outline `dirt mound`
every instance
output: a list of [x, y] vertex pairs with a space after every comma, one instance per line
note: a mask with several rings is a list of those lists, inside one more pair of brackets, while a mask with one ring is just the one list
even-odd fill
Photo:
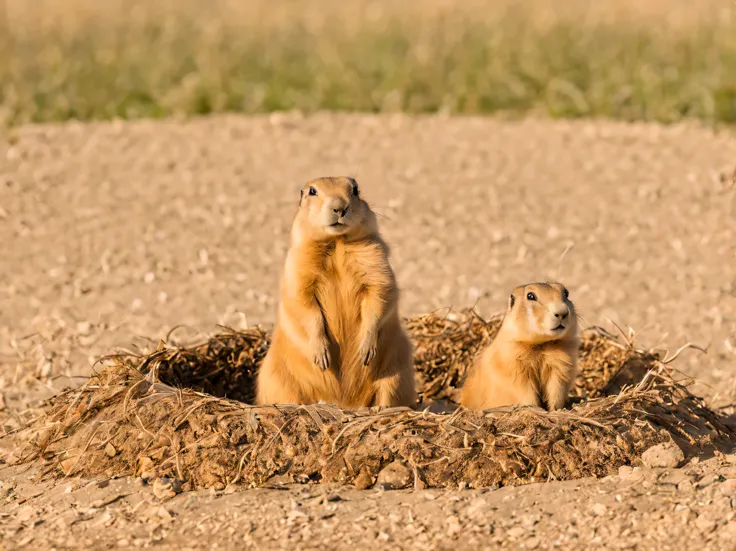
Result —
[[219, 333], [201, 345], [185, 348], [162, 344], [148, 356], [118, 355], [107, 357], [104, 368], [82, 387], [54, 398], [45, 416], [21, 435], [24, 443], [17, 461], [41, 459], [48, 463], [48, 474], [120, 475], [135, 474], [145, 479], [174, 478], [192, 487], [220, 487], [237, 482], [255, 486], [282, 481], [351, 483], [364, 489], [378, 482], [393, 486], [441, 487], [463, 483], [473, 487], [522, 484], [534, 481], [608, 475], [622, 465], [640, 463], [642, 453], [655, 444], [674, 440], [690, 456], [733, 445], [736, 436], [697, 398], [673, 378], [669, 366], [655, 354], [632, 349], [597, 328], [584, 332], [581, 348], [581, 371], [570, 409], [550, 413], [534, 408], [502, 408], [482, 413], [461, 409], [434, 414], [426, 406], [436, 399], [452, 400], [476, 351], [496, 334], [500, 320], [484, 321], [470, 311], [451, 316], [430, 315], [406, 321], [416, 347], [417, 376], [421, 392], [417, 411], [405, 408], [344, 410], [329, 405], [258, 407], [252, 405], [254, 376], [268, 346], [268, 334], [260, 328]]

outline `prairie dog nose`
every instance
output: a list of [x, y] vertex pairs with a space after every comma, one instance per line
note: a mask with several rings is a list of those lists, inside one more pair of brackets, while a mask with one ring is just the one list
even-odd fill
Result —
[[340, 215], [341, 216], [345, 216], [349, 209], [349, 204], [345, 204], [344, 202], [340, 201], [341, 202], [336, 202], [331, 205], [333, 212]]
[[557, 309], [554, 313], [555, 317], [559, 320], [564, 320], [568, 317], [569, 313], [569, 309], [566, 305], [561, 308]]

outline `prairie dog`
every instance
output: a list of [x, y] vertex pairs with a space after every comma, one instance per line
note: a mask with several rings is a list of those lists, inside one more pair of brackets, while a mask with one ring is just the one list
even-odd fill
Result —
[[378, 232], [376, 216], [360, 195], [357, 182], [349, 177], [328, 177], [310, 181], [301, 188], [299, 207], [292, 226], [290, 246], [281, 283], [279, 311], [271, 345], [258, 374], [256, 400], [260, 404], [288, 403], [309, 404], [321, 401], [348, 408], [377, 405], [396, 406], [414, 406], [416, 401], [412, 347], [398, 315], [398, 291], [394, 275], [388, 260], [388, 249]]
[[551, 410], [562, 408], [577, 374], [577, 365], [579, 341], [576, 311], [566, 288], [561, 283], [532, 283], [515, 288], [509, 298], [507, 311], [498, 334], [494, 340], [477, 359], [467, 378], [462, 391], [461, 404], [466, 407], [479, 410], [508, 405], [524, 405], [539, 406]]

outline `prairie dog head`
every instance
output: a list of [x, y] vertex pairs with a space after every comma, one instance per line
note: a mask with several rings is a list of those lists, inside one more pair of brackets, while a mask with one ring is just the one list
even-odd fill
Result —
[[343, 236], [347, 238], [359, 237], [376, 231], [375, 216], [366, 202], [361, 198], [359, 188], [355, 179], [348, 177], [325, 177], [309, 181], [301, 188], [299, 207], [294, 227], [299, 236], [323, 241], [332, 237]]
[[514, 288], [509, 298], [508, 309], [503, 324], [504, 328], [512, 332], [514, 340], [531, 344], [539, 344], [577, 336], [577, 316], [574, 305], [570, 299], [568, 290], [560, 283], [532, 283]]

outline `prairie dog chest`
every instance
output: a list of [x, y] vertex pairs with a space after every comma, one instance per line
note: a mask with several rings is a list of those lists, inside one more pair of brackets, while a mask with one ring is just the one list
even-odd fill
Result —
[[336, 293], [346, 298], [357, 294], [363, 285], [367, 273], [372, 267], [365, 262], [364, 255], [361, 254], [363, 247], [339, 241], [328, 251], [324, 258], [323, 273], [317, 284], [319, 290], [323, 293]]
[[365, 255], [361, 254], [364, 247], [339, 241], [324, 255], [323, 272], [317, 283], [317, 294], [325, 304], [334, 301], [340, 302], [344, 307], [348, 308], [357, 306], [357, 301], [364, 290], [366, 275], [372, 268], [365, 260]]
[[553, 342], [540, 345], [534, 345], [519, 355], [519, 363], [529, 380], [540, 383], [544, 383], [552, 376], [568, 370], [571, 364], [569, 353], [558, 343]]

